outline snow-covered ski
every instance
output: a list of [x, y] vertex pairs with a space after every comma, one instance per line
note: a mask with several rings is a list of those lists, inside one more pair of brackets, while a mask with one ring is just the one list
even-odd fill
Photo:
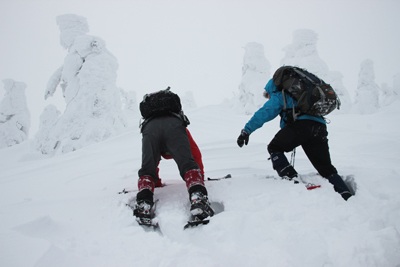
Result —
[[[126, 194], [134, 192], [136, 192], [139, 190], [135, 189], [129, 189], [123, 188], [123, 190], [119, 191], [118, 194]], [[156, 188], [162, 188], [167, 186], [168, 185], [164, 183], [160, 186], [156, 186]]]
[[228, 174], [222, 177], [216, 178], [212, 178], [208, 177], [207, 180], [210, 181], [217, 181], [230, 178], [232, 177], [231, 174]]
[[137, 189], [135, 190], [136, 189], [128, 190], [125, 188], [119, 192], [117, 193], [120, 194], [126, 194], [137, 191]]
[[158, 223], [159, 222], [155, 222], [155, 223], [151, 220], [148, 222], [144, 222], [137, 219], [138, 224], [144, 228], [146, 232], [147, 231], [153, 231], [162, 233], [161, 232], [160, 227]]
[[[207, 225], [210, 221], [210, 217], [208, 217], [202, 220], [192, 215], [190, 215], [190, 217], [187, 223], [184, 227], [184, 231], [186, 229], [195, 227], [201, 225]], [[224, 206], [222, 202], [211, 202], [210, 205], [214, 212], [214, 216], [224, 211]]]
[[[324, 178], [315, 172], [303, 175], [299, 175], [299, 180], [298, 178], [299, 183], [300, 183], [304, 184], [307, 189], [307, 190], [311, 190], [316, 189], [321, 187], [321, 183], [317, 181], [322, 178]], [[356, 184], [354, 175], [347, 175], [343, 176], [343, 174], [341, 177], [350, 190], [351, 195], [355, 195], [357, 190], [357, 184]], [[280, 177], [278, 177], [271, 175], [269, 175], [265, 177], [267, 178], [271, 178], [277, 180], [287, 180]]]
[[208, 219], [201, 220], [197, 218], [193, 218], [193, 219], [188, 221], [186, 225], [184, 226], [184, 230], [185, 229], [198, 226], [199, 225], [205, 225], [209, 223], [211, 221]]
[[[225, 179], [232, 178], [231, 174], [228, 174], [222, 177], [214, 178], [212, 178], [208, 177], [207, 180], [210, 181], [217, 181]], [[118, 194], [126, 194], [134, 192], [137, 192], [137, 189], [129, 189], [123, 188], [123, 190], [119, 191]], [[164, 183], [163, 182], [162, 186], [156, 188], [162, 188], [168, 185]]]
[[[321, 187], [321, 185], [319, 185], [309, 182], [305, 181], [301, 176], [302, 175], [299, 175], [299, 179], [296, 180], [297, 182], [303, 184], [306, 188], [307, 190], [311, 190], [316, 189]], [[275, 176], [273, 176], [269, 175], [265, 177], [268, 179], [270, 179], [271, 178], [277, 180], [283, 180], [292, 181], [294, 180], [290, 180], [280, 177], [279, 178]], [[294, 182], [295, 184], [297, 183], [295, 182]]]
[[321, 185], [319, 185], [305, 181], [302, 178], [300, 174], [299, 177], [299, 182], [303, 183], [307, 189], [307, 190], [311, 190], [316, 189], [321, 187]]

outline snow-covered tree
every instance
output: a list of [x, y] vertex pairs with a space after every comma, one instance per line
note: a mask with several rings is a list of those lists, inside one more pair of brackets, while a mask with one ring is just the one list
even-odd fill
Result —
[[391, 104], [397, 100], [400, 99], [400, 74], [394, 75], [393, 86], [394, 87], [390, 87], [387, 83], [383, 83], [380, 88], [381, 92], [381, 96], [380, 101], [381, 106], [387, 106]]
[[61, 44], [68, 52], [63, 64], [50, 78], [45, 93], [45, 99], [53, 95], [60, 84], [67, 105], [65, 112], [60, 116], [45, 136], [38, 136], [36, 141], [39, 147], [45, 147], [42, 153], [51, 154], [57, 151], [64, 153], [70, 152], [90, 144], [104, 140], [122, 132], [126, 124], [121, 107], [120, 89], [116, 86], [116, 81], [118, 65], [117, 60], [106, 48], [105, 42], [99, 37], [87, 35], [89, 29], [86, 18], [71, 14], [56, 17], [61, 34], [60, 39]]
[[244, 47], [245, 51], [242, 69], [242, 79], [239, 88], [238, 102], [234, 104], [235, 108], [246, 114], [252, 114], [264, 104], [266, 100], [263, 96], [263, 90], [269, 79], [271, 78], [270, 71], [271, 66], [264, 54], [264, 49], [263, 45], [255, 42], [250, 42]]
[[[57, 140], [53, 140], [51, 141], [48, 139], [53, 137], [49, 133], [53, 128], [61, 114], [61, 112], [53, 105], [47, 105], [44, 110], [40, 116], [40, 122], [39, 129], [35, 136], [35, 148], [43, 154], [49, 154], [53, 151], [54, 147], [52, 147], [53, 144], [57, 144]], [[36, 141], [46, 140], [48, 142], [38, 142]]]
[[26, 84], [22, 82], [17, 82], [12, 79], [3, 79], [4, 88], [6, 92], [0, 104], [0, 149], [18, 144], [28, 139], [31, 121], [30, 120], [30, 113], [28, 108], [25, 94]]
[[325, 81], [331, 85], [333, 87], [339, 98], [341, 103], [340, 110], [342, 112], [349, 112], [351, 109], [352, 105], [350, 95], [346, 89], [343, 84], [343, 76], [340, 72], [336, 71], [329, 71], [328, 76]]
[[136, 98], [136, 92], [134, 91], [125, 91], [122, 89], [120, 89], [120, 91], [122, 99], [122, 109], [125, 110], [129, 110], [133, 112], [138, 112], [138, 106]]
[[396, 96], [396, 97], [400, 97], [400, 73], [399, 73], [394, 76], [393, 87], [393, 91]]
[[121, 96], [122, 108], [124, 114], [126, 118], [127, 123], [129, 126], [137, 124], [139, 119], [139, 109], [136, 97], [136, 92], [134, 91], [126, 91], [121, 88], [120, 91]]
[[378, 110], [379, 106], [379, 88], [375, 82], [375, 77], [374, 70], [373, 61], [369, 59], [365, 59], [361, 64], [358, 80], [358, 84], [356, 93], [355, 104], [360, 114], [370, 114], [374, 113]]
[[319, 57], [317, 49], [318, 36], [319, 35], [312, 30], [306, 29], [298, 29], [293, 32], [293, 40], [291, 44], [283, 48], [285, 55], [281, 61], [281, 65], [285, 65], [298, 66], [304, 68], [318, 76], [322, 79], [325, 79], [328, 75], [329, 70], [327, 64]]
[[193, 93], [192, 91], [186, 91], [184, 95], [180, 97], [181, 101], [182, 107], [184, 111], [187, 110], [195, 108], [197, 108], [197, 105], [194, 98]]
[[332, 86], [338, 95], [342, 104], [340, 109], [343, 111], [349, 111], [351, 107], [351, 101], [350, 96], [343, 84], [343, 75], [337, 71], [330, 71], [327, 64], [320, 58], [317, 50], [318, 34], [312, 30], [306, 29], [298, 29], [293, 32], [293, 39], [292, 43], [284, 48], [285, 54], [284, 58], [281, 61], [281, 65], [288, 65], [301, 67], [316, 75]]
[[387, 106], [394, 102], [395, 101], [397, 97], [395, 94], [395, 93], [391, 87], [386, 83], [382, 83], [380, 89], [381, 95], [379, 99], [379, 102], [380, 106]]

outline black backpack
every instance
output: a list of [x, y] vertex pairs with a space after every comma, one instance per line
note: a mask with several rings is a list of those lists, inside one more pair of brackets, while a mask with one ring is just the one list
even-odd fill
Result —
[[168, 115], [171, 115], [171, 113], [179, 114], [181, 112], [182, 108], [179, 96], [171, 91], [169, 86], [167, 89], [145, 95], [142, 102], [140, 104], [140, 110], [141, 114], [144, 119], [148, 119], [152, 117]]
[[289, 66], [283, 66], [274, 73], [273, 78], [274, 83], [280, 92], [282, 91], [284, 102], [284, 111], [286, 111], [286, 101], [284, 92], [286, 92], [293, 97], [297, 101], [297, 105], [292, 111], [292, 115], [288, 114], [289, 122], [296, 120], [298, 116], [305, 114], [316, 116], [324, 116], [330, 113], [335, 109], [340, 109], [340, 101], [336, 93], [333, 88], [315, 75], [301, 68]]

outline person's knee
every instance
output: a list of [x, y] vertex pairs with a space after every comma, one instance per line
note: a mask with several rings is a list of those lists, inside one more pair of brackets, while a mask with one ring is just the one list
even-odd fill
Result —
[[273, 139], [267, 147], [267, 149], [270, 155], [274, 153], [280, 152], [283, 153], [284, 151], [280, 145], [274, 140]]

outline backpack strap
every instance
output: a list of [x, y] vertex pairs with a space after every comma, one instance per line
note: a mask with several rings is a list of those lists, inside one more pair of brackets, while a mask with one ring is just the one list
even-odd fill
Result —
[[[281, 116], [284, 118], [288, 118], [286, 120], [284, 119], [283, 120], [287, 123], [293, 122], [297, 120], [298, 116], [302, 114], [300, 113], [302, 112], [296, 113], [296, 107], [294, 106], [290, 109], [287, 108], [287, 103], [286, 98], [285, 91], [286, 90], [282, 89], [282, 94], [284, 106], [282, 110], [283, 113], [284, 111], [286, 116], [285, 117], [283, 115], [281, 112]], [[290, 119], [287, 115], [290, 111], [291, 109], [292, 115]]]
[[185, 126], [186, 128], [189, 124], [190, 126], [190, 122], [188, 118], [184, 113], [182, 109], [178, 115], [178, 113], [170, 112], [171, 114], [172, 115], [176, 117], [181, 120], [182, 120], [184, 128]]
[[284, 106], [283, 109], [285, 112], [287, 108], [286, 104], [287, 106], [286, 101], [286, 97], [284, 91], [285, 90], [282, 90], [282, 94]]
[[[169, 112], [170, 115], [179, 119], [183, 122], [183, 126], [186, 127], [191, 124], [188, 118], [184, 113], [182, 109], [180, 113]], [[141, 133], [143, 129], [146, 124], [153, 119], [158, 116], [153, 115], [153, 116], [150, 117], [146, 119], [139, 124], [140, 131]]]
[[306, 75], [301, 71], [300, 71], [296, 68], [294, 66], [293, 71], [295, 72], [301, 76], [301, 77], [305, 78], [314, 85], [323, 84], [324, 82], [318, 77], [314, 75], [312, 76], [318, 79], [319, 81], [319, 83], [317, 83], [312, 79]]

